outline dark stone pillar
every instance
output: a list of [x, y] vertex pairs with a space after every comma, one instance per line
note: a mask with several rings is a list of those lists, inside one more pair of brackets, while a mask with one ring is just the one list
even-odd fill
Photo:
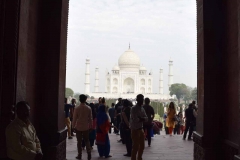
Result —
[[[238, 13], [237, 11], [238, 17], [238, 48], [240, 48], [240, 1], [238, 0], [237, 3], [238, 1], [237, 5], [237, 9]], [[240, 150], [240, 135], [239, 137], [240, 130], [240, 126], [239, 124], [237, 129], [238, 131], [238, 156], [237, 153], [234, 157], [234, 160], [240, 160], [240, 154], [239, 156]], [[240, 63], [240, 49], [238, 49], [238, 57]], [[238, 117], [240, 117], [240, 109], [239, 107]], [[238, 125], [240, 122], [240, 118], [238, 118]], [[239, 84], [238, 88], [239, 86], [238, 91], [240, 91], [240, 85]], [[240, 75], [240, 74], [238, 75], [239, 77]], [[240, 97], [237, 98], [240, 99]], [[238, 106], [240, 107], [239, 104]], [[239, 63], [238, 65], [240, 65]], [[240, 68], [239, 66], [238, 68]], [[240, 80], [240, 77], [239, 78]], [[240, 96], [240, 93], [239, 94]]]
[[31, 107], [31, 120], [36, 129], [41, 142], [44, 155], [44, 159], [62, 160], [66, 158], [66, 137], [67, 133], [65, 129], [64, 116], [64, 102], [65, 88], [66, 56], [67, 34], [68, 12], [69, 0], [36, 0], [32, 1], [26, 0], [15, 0], [17, 1], [2, 0], [0, 3], [0, 136], [0, 159], [6, 159], [5, 128], [10, 122], [13, 116], [12, 107], [17, 102], [23, 100], [28, 101]]
[[198, 63], [197, 61], [198, 69], [198, 105], [199, 107], [197, 121], [197, 132], [194, 133], [194, 160], [214, 160], [220, 158], [221, 148], [221, 136], [220, 123], [221, 114], [219, 108], [222, 104], [217, 101], [218, 99], [222, 99], [222, 94], [219, 94], [219, 87], [223, 85], [223, 82], [221, 76], [221, 70], [223, 67], [223, 40], [222, 42], [224, 28], [222, 16], [223, 17], [221, 1], [217, 0], [197, 0], [197, 41]]
[[37, 130], [41, 141], [44, 154], [44, 159], [49, 159], [62, 160], [66, 158], [66, 139], [67, 133], [65, 129], [64, 116], [64, 109], [65, 87], [66, 63], [66, 55], [67, 35], [68, 13], [69, 0], [40, 0], [39, 3], [40, 11], [39, 13], [38, 30], [39, 37], [37, 45], [36, 70], [36, 105], [36, 113], [37, 118], [36, 122], [37, 126]]
[[16, 78], [17, 58], [18, 42], [18, 38], [19, 10], [20, 4], [19, 0], [11, 1], [5, 0], [1, 0], [0, 3], [0, 136], [0, 159], [4, 159], [7, 158], [6, 152], [5, 131], [6, 126], [10, 123], [13, 118], [13, 104], [15, 104], [16, 98]]
[[238, 139], [239, 132], [239, 128], [237, 128], [240, 119], [238, 114], [239, 106], [239, 28], [239, 23], [238, 25], [239, 17], [238, 0], [234, 0], [230, 1], [226, 0], [197, 0], [198, 5], [197, 9], [198, 15], [197, 21], [198, 47], [198, 94], [199, 112], [197, 120], [197, 131], [194, 135], [194, 159], [198, 160], [202, 159], [211, 160], [220, 159], [233, 160], [235, 155], [239, 153], [238, 149], [239, 147]]

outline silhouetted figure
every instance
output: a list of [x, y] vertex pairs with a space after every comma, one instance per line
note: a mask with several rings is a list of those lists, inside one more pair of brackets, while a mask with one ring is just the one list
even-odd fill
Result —
[[95, 110], [97, 114], [98, 112], [98, 107], [101, 105], [102, 97], [99, 97], [98, 99], [98, 103], [95, 104]]
[[193, 105], [191, 104], [189, 104], [189, 106], [185, 111], [186, 123], [186, 127], [184, 132], [183, 139], [184, 141], [186, 138], [187, 133], [189, 130], [188, 139], [189, 140], [191, 140], [192, 132], [193, 134], [194, 120], [195, 118], [193, 113], [194, 109], [193, 111]]
[[[115, 126], [115, 118], [114, 120], [115, 114], [115, 107], [114, 109], [115, 104], [113, 103], [112, 102], [111, 107], [108, 112], [111, 119], [111, 123], [110, 121], [111, 126]], [[109, 132], [110, 134], [112, 130], [112, 127], [110, 127]], [[116, 133], [117, 132], [115, 128], [114, 129], [114, 133]]]
[[143, 107], [142, 107], [144, 99], [144, 97], [142, 94], [138, 94], [136, 100], [137, 100], [137, 104], [136, 105], [132, 107], [130, 117], [130, 124], [132, 141], [133, 145], [132, 146], [132, 151], [131, 160], [136, 160], [136, 156], [138, 153], [138, 160], [142, 160], [142, 155], [144, 150], [145, 144], [145, 139], [143, 127], [143, 122], [147, 122], [148, 120], [148, 118]]
[[[71, 106], [70, 111], [70, 119], [71, 123], [72, 124], [74, 111], [76, 106], [76, 99], [73, 98], [71, 101], [72, 108]], [[72, 125], [71, 125], [71, 136], [75, 136], [74, 133], [74, 131]]]
[[148, 121], [146, 122], [144, 122], [144, 130], [148, 131], [147, 132], [148, 145], [150, 148], [151, 144], [151, 133], [153, 125], [153, 120], [155, 116], [155, 113], [153, 107], [148, 104], [150, 104], [150, 100], [149, 98], [145, 98], [145, 105], [142, 107], [146, 110], [145, 111], [148, 118]]
[[180, 128], [181, 122], [180, 115], [178, 115], [182, 113], [180, 111], [175, 117], [175, 122], [174, 135], [176, 134], [180, 134]]
[[16, 107], [17, 111], [17, 118], [7, 126], [6, 131], [6, 137], [7, 153], [8, 157], [14, 160], [41, 160], [43, 156], [41, 149], [40, 142], [38, 138], [34, 127], [31, 123], [29, 119], [30, 111], [30, 107], [28, 103], [24, 101], [22, 101], [17, 103]]
[[119, 129], [120, 126], [121, 118], [120, 114], [121, 115], [122, 104], [121, 100], [122, 102], [122, 98], [120, 98], [119, 97], [118, 102], [115, 106], [115, 125], [117, 128], [118, 129], [117, 134], [119, 134], [119, 133], [120, 127]]
[[122, 126], [123, 128], [124, 135], [125, 141], [126, 146], [127, 154], [124, 154], [124, 156], [126, 156], [131, 157], [132, 147], [132, 140], [131, 136], [130, 123], [130, 111], [131, 113], [130, 102], [128, 100], [124, 100], [123, 102], [123, 106], [124, 108], [122, 112], [123, 122]]
[[71, 112], [70, 110], [72, 110], [73, 106], [71, 104], [67, 104], [67, 98], [65, 98], [64, 110], [65, 112], [65, 123], [67, 127], [68, 131], [68, 139], [72, 139], [71, 126], [70, 116]]
[[197, 110], [198, 110], [196, 105], [196, 101], [192, 101], [193, 108], [194, 120], [193, 131], [196, 131], [196, 122], [197, 114]]

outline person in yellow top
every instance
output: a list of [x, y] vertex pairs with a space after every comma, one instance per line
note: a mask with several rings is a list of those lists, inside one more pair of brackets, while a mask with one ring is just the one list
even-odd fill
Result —
[[174, 104], [172, 101], [169, 105], [167, 114], [166, 125], [168, 128], [168, 130], [171, 137], [172, 135], [173, 130], [175, 127], [175, 119], [176, 111], [174, 105]]
[[6, 133], [7, 154], [10, 159], [17, 160], [41, 160], [43, 156], [40, 144], [40, 142], [36, 134], [35, 128], [34, 127], [31, 123], [29, 119], [30, 111], [30, 107], [28, 103], [24, 101], [20, 101], [22, 102], [18, 102], [16, 106], [17, 110], [17, 118], [7, 126], [6, 131]]

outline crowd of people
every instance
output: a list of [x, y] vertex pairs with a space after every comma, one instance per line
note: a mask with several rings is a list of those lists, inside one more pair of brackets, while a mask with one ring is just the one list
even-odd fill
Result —
[[[113, 133], [120, 136], [120, 140], [117, 140], [126, 146], [126, 154], [123, 155], [131, 158], [132, 160], [136, 160], [136, 158], [140, 160], [142, 159], [142, 155], [145, 147], [145, 138], [148, 142], [148, 146], [151, 147], [151, 140], [153, 124], [153, 120], [155, 115], [153, 107], [150, 104], [150, 98], [144, 98], [143, 94], [139, 94], [136, 98], [137, 103], [133, 106], [132, 102], [126, 99], [119, 98], [117, 104], [112, 103], [110, 108], [106, 105], [106, 101], [104, 97], [99, 97], [98, 103], [94, 104], [92, 103], [88, 104], [86, 100], [87, 100], [87, 96], [82, 94], [79, 98], [80, 102], [81, 102], [79, 106], [75, 107], [76, 101], [72, 99], [72, 105], [65, 103], [65, 109], [66, 125], [68, 129], [68, 138], [71, 139], [74, 134], [71, 130], [72, 130], [76, 133], [77, 141], [78, 152], [77, 159], [82, 159], [82, 150], [86, 148], [88, 155], [88, 159], [91, 159], [91, 150], [93, 149], [93, 145], [96, 144], [99, 155], [99, 157], [103, 157], [108, 158], [113, 156], [110, 153], [110, 145], [109, 134]], [[72, 119], [72, 125], [69, 125], [69, 123]]]
[[185, 111], [185, 117], [183, 117], [183, 113], [181, 111], [177, 113], [176, 111], [176, 107], [174, 107], [174, 103], [172, 101], [169, 105], [167, 112], [165, 112], [163, 116], [164, 120], [164, 126], [166, 134], [171, 136], [174, 134], [182, 135], [183, 133], [183, 140], [185, 140], [188, 132], [188, 140], [191, 140], [192, 134], [196, 129], [196, 123], [197, 111], [196, 102], [194, 101], [191, 102], [188, 107]]
[[[70, 104], [67, 103], [67, 98], [65, 98], [64, 113], [65, 111], [65, 121], [68, 132], [68, 139], [72, 139], [76, 135], [78, 154], [76, 159], [82, 159], [82, 151], [86, 148], [88, 160], [92, 159], [91, 154], [94, 145], [96, 145], [99, 156], [107, 158], [112, 157], [110, 154], [111, 147], [110, 143], [109, 134], [113, 133], [119, 135], [121, 139], [117, 141], [123, 143], [126, 147], [126, 154], [123, 155], [131, 158], [131, 160], [142, 160], [142, 157], [145, 146], [145, 141], [146, 139], [149, 147], [151, 147], [151, 139], [153, 132], [153, 128], [160, 128], [159, 122], [155, 121], [154, 120], [155, 113], [153, 108], [150, 104], [150, 99], [145, 97], [141, 94], [137, 95], [136, 100], [137, 102], [134, 106], [130, 100], [119, 98], [117, 104], [112, 103], [111, 108], [106, 105], [106, 101], [104, 97], [99, 97], [98, 103], [94, 104], [93, 103], [87, 104], [87, 95], [81, 94], [79, 97], [80, 105], [76, 107], [76, 100], [72, 99]], [[39, 139], [38, 138], [34, 127], [29, 120], [30, 108], [29, 103], [22, 101], [17, 103], [16, 108], [17, 118], [7, 127], [6, 132], [7, 151], [8, 157], [14, 160], [26, 159], [31, 160], [41, 160], [43, 156]], [[196, 127], [197, 107], [194, 100], [185, 111], [185, 116], [184, 118], [182, 112], [177, 113], [173, 101], [169, 105], [168, 110], [164, 115], [164, 125], [166, 133], [172, 136], [172, 134], [183, 134], [183, 138], [185, 141], [188, 131], [188, 140], [191, 140], [192, 133]]]

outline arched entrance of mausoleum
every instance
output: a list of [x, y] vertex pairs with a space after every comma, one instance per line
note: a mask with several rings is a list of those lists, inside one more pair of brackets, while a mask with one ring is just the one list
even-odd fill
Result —
[[134, 93], [135, 92], [134, 87], [135, 89], [135, 84], [133, 79], [131, 78], [126, 78], [123, 83], [123, 92], [126, 93]]

